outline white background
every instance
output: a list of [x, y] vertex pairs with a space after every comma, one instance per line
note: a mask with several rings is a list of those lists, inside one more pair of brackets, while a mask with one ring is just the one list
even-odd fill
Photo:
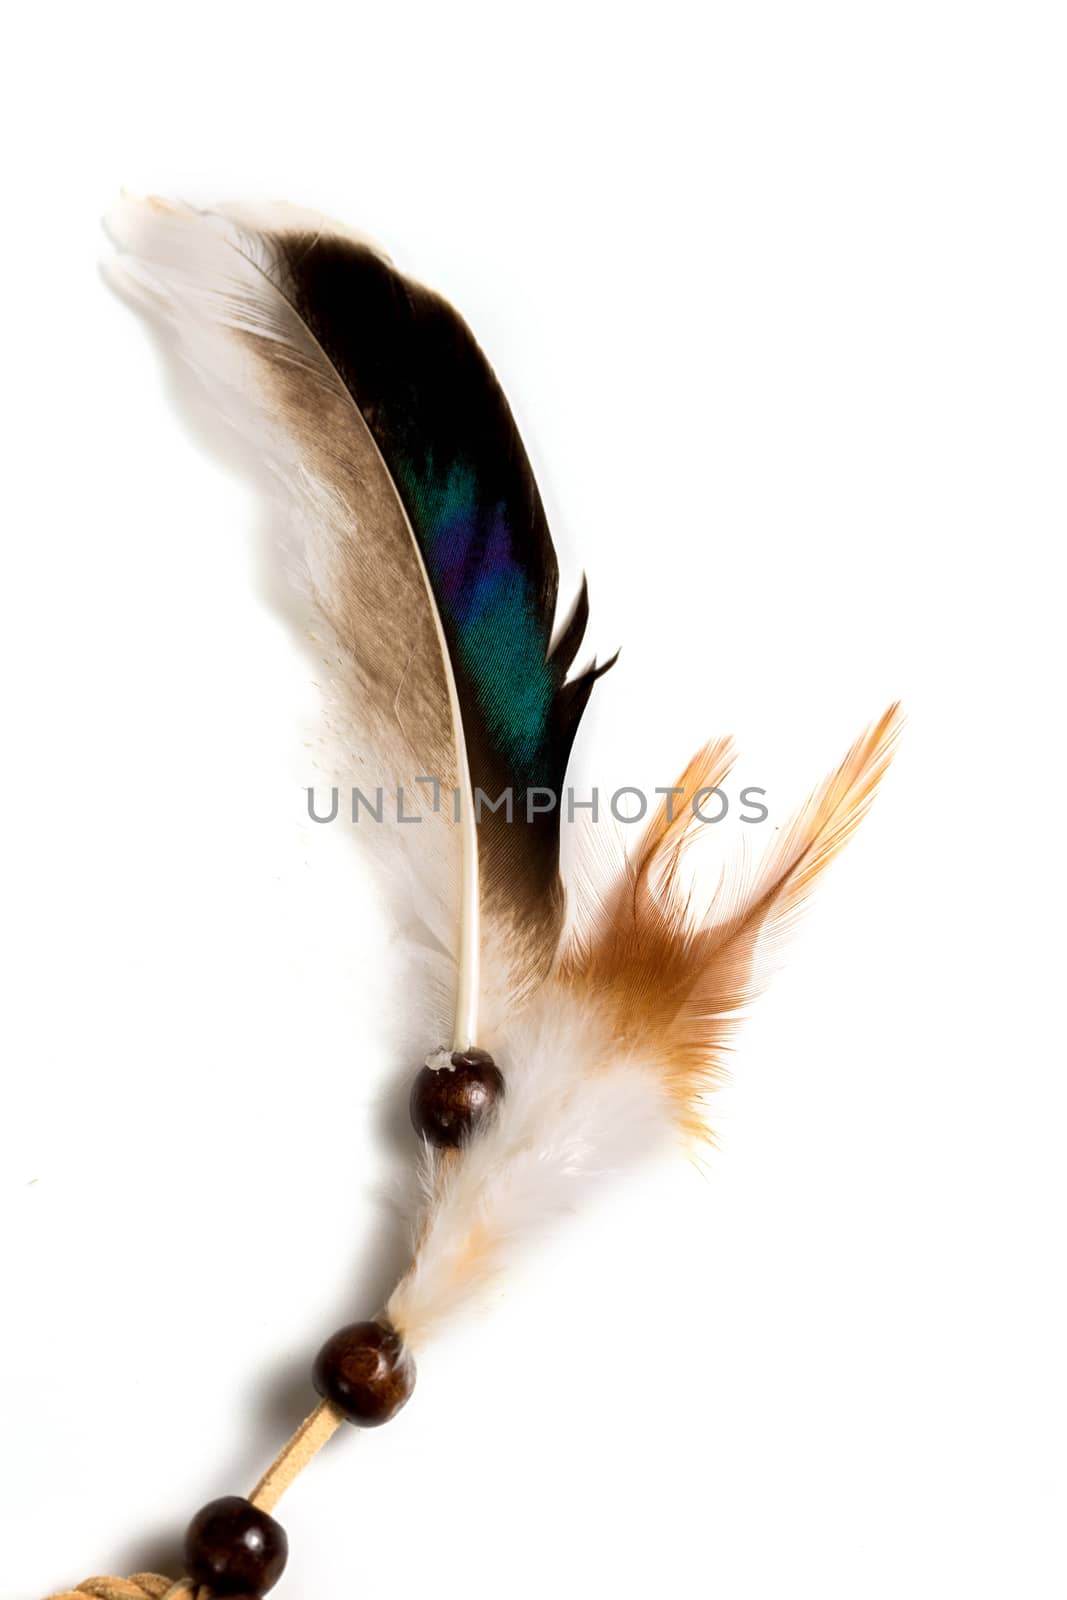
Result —
[[647, 1173], [561, 1235], [485, 1321], [465, 1324], [423, 1361], [416, 1399], [389, 1429], [335, 1443], [282, 1503], [293, 1554], [280, 1596], [494, 1597], [705, 1594], [728, 1600], [1063, 1596], [1065, 1480], [1061, 673], [1065, 315], [1063, 47], [1059, 6], [965, 3], [590, 6], [105, 4], [19, 10], [5, 37], [5, 559], [0, 626], [5, 701], [3, 1105], [2, 1594], [28, 1600], [99, 1571], [174, 1570], [176, 1534], [205, 1498], [247, 1488], [307, 1405], [309, 1355], [338, 1322], [373, 1311], [401, 1261], [403, 1226], [389, 1200], [410, 1165], [397, 951], [351, 830], [308, 824], [302, 787], [319, 777], [316, 667], [282, 583], [261, 493], [182, 400], [147, 330], [98, 281], [99, 217], [120, 185], [195, 199], [286, 197], [357, 224], [462, 307], [511, 393], [547, 502], [568, 590], [589, 571], [595, 648], [624, 654], [598, 691], [576, 752], [575, 781], [667, 783], [704, 737], [733, 730], [778, 819], [892, 696], [907, 701], [908, 735], [874, 814], [824, 886], [783, 973], [746, 1028], [705, 1176], [681, 1162]]

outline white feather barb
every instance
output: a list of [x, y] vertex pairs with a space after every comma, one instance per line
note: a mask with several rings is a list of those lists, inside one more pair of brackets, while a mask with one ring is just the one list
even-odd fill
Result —
[[[245, 438], [268, 471], [285, 505], [293, 582], [308, 598], [337, 697], [328, 708], [340, 759], [356, 753], [387, 795], [403, 784], [406, 814], [420, 816], [420, 826], [398, 826], [386, 807], [383, 822], [365, 830], [385, 871], [393, 912], [427, 930], [435, 964], [433, 1023], [440, 1037], [452, 1006], [458, 1032], [470, 1026], [478, 983], [477, 859], [468, 841], [473, 812], [465, 799], [458, 828], [450, 804], [432, 805], [433, 794], [410, 780], [424, 771], [470, 798], [460, 723], [455, 714], [455, 689], [422, 565], [405, 515], [351, 397], [306, 324], [275, 285], [270, 235], [310, 219], [288, 207], [241, 214], [205, 213], [159, 201], [124, 197], [106, 224], [119, 253], [106, 264], [116, 286], [163, 318], [221, 416]], [[446, 952], [451, 971], [442, 973], [439, 952]]]
[[418, 1350], [448, 1320], [487, 1301], [521, 1255], [538, 1243], [561, 1217], [576, 1210], [592, 1190], [668, 1143], [673, 1128], [670, 1104], [654, 1062], [616, 1048], [604, 1015], [550, 981], [517, 1021], [506, 1051], [497, 1058], [506, 1080], [506, 1093], [490, 1125], [459, 1153], [424, 1151], [423, 1176], [428, 1202], [413, 1265], [388, 1302], [386, 1314], [410, 1347]]

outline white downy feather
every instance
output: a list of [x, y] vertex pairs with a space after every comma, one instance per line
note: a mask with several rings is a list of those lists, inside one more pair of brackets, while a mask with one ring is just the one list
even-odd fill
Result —
[[385, 1312], [410, 1347], [417, 1350], [452, 1316], [484, 1301], [514, 1262], [560, 1218], [581, 1204], [589, 1189], [677, 1139], [677, 1130], [662, 1080], [653, 1061], [615, 1042], [605, 1014], [574, 993], [550, 980], [517, 1020], [496, 1056], [508, 1087], [492, 1121], [461, 1153], [440, 1155], [427, 1145], [422, 1173], [428, 1204], [412, 1266], [391, 1297]]

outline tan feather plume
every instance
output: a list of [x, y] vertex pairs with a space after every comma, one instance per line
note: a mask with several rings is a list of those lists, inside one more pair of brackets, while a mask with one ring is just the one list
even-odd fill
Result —
[[690, 897], [679, 887], [682, 856], [701, 828], [691, 801], [701, 789], [718, 787], [730, 770], [734, 756], [728, 739], [708, 745], [696, 755], [678, 781], [682, 794], [674, 807], [666, 800], [619, 884], [563, 960], [562, 980], [605, 1005], [620, 1041], [634, 1043], [643, 1035], [656, 1039], [656, 1056], [681, 1123], [691, 1133], [703, 1132], [702, 1098], [722, 1074], [724, 1056], [742, 1010], [762, 989], [777, 945], [795, 920], [818, 879], [864, 818], [891, 758], [903, 721], [896, 702], [856, 741], [836, 771], [815, 789], [754, 873], [742, 870], [722, 881], [706, 916], [694, 915]]

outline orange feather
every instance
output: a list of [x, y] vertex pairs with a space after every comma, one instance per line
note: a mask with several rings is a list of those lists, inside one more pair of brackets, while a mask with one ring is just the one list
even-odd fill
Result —
[[619, 1044], [635, 1049], [650, 1041], [680, 1126], [688, 1133], [708, 1137], [702, 1111], [703, 1100], [722, 1078], [731, 1040], [742, 1010], [764, 986], [770, 956], [799, 913], [815, 883], [866, 815], [893, 753], [904, 718], [895, 703], [855, 743], [835, 772], [816, 788], [754, 872], [739, 868], [724, 878], [707, 914], [696, 914], [679, 878], [682, 856], [701, 826], [691, 804], [696, 791], [720, 785], [734, 761], [729, 739], [707, 744], [691, 761], [679, 781], [683, 795], [663, 804], [619, 880], [562, 959], [561, 980], [594, 1000], [606, 1011]]

